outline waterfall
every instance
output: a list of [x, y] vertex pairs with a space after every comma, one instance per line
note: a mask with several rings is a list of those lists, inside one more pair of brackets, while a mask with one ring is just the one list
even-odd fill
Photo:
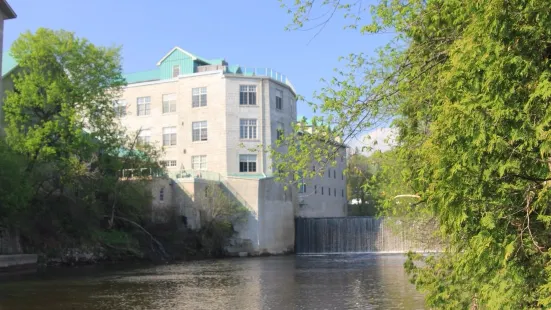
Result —
[[414, 230], [409, 227], [402, 227], [399, 221], [390, 221], [389, 219], [372, 217], [342, 217], [340, 218], [297, 218], [295, 227], [296, 231], [295, 241], [297, 254], [355, 253], [404, 253], [410, 250], [414, 251], [423, 252], [430, 250], [435, 250], [426, 244], [422, 244], [419, 240], [414, 240], [413, 236]]

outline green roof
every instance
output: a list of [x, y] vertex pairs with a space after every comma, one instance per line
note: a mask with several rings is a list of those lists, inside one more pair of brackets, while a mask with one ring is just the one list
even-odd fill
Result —
[[10, 72], [17, 66], [17, 62], [16, 61], [9, 53], [10, 52], [4, 52], [2, 56], [2, 76], [4, 76]]
[[159, 69], [153, 69], [155, 70], [144, 71], [125, 74], [124, 75], [125, 78], [128, 84], [143, 82], [159, 80], [160, 78], [160, 73]]

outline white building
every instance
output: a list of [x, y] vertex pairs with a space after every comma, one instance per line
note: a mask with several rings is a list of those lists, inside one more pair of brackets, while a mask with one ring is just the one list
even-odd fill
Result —
[[[297, 121], [296, 93], [291, 83], [284, 75], [267, 68], [250, 68], [232, 65], [221, 59], [206, 60], [176, 46], [158, 61], [156, 69], [126, 75], [128, 83], [116, 105], [122, 125], [132, 131], [140, 131], [139, 141], [156, 145], [164, 149], [163, 162], [174, 183], [170, 200], [165, 202], [166, 188], [157, 189], [163, 192], [163, 201], [156, 195], [155, 205], [177, 205], [187, 222], [196, 217], [198, 206], [194, 206], [193, 202], [204, 181], [218, 181], [233, 195], [251, 210], [249, 221], [238, 229], [242, 240], [250, 241], [252, 248], [245, 251], [274, 253], [292, 250], [294, 243], [294, 216], [329, 217], [346, 215], [346, 183], [343, 171], [346, 166], [345, 152], [343, 148], [337, 166], [327, 169], [324, 176], [307, 182], [298, 194], [294, 189], [285, 191], [282, 185], [276, 183], [273, 176], [274, 168], [265, 147], [274, 145], [279, 135], [291, 130], [292, 124]], [[181, 195], [175, 194], [175, 188]]]

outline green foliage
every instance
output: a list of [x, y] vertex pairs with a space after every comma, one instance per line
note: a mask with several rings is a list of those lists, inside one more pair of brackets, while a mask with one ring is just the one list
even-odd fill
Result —
[[[384, 120], [392, 119], [398, 134], [397, 158], [404, 163], [400, 173], [408, 186], [402, 194], [416, 194], [420, 199], [407, 205], [411, 212], [420, 212], [436, 219], [442, 235], [449, 242], [443, 254], [428, 258], [412, 255], [408, 267], [413, 282], [425, 293], [428, 305], [433, 308], [454, 309], [476, 308], [485, 309], [534, 309], [551, 307], [551, 268], [549, 231], [551, 222], [549, 181], [551, 177], [550, 108], [551, 78], [551, 12], [547, 1], [503, 0], [473, 1], [448, 0], [424, 1], [383, 0], [369, 8], [360, 2], [331, 0], [319, 2], [297, 0], [293, 1], [293, 26], [300, 28], [312, 24], [322, 9], [330, 13], [341, 12], [350, 20], [349, 27], [370, 34], [394, 32], [394, 38], [372, 60], [360, 53], [347, 56], [349, 64], [331, 80], [318, 96], [314, 109], [328, 116], [318, 119], [330, 124], [333, 132], [345, 138], [357, 136]], [[304, 152], [289, 162], [299, 166], [312, 154]], [[313, 150], [314, 156], [331, 160], [331, 151]], [[425, 264], [413, 265], [415, 260], [423, 260]]]
[[17, 217], [26, 210], [26, 207], [31, 197], [31, 189], [28, 180], [24, 177], [25, 161], [8, 147], [4, 141], [0, 139], [0, 226], [5, 226], [9, 222], [17, 221]]
[[[54, 253], [66, 248], [76, 248], [97, 242], [115, 250], [126, 243], [125, 252], [136, 253], [135, 240], [130, 240], [131, 232], [147, 233], [139, 224], [146, 218], [151, 200], [148, 184], [151, 172], [160, 168], [157, 163], [159, 151], [149, 146], [136, 145], [138, 133], [128, 134], [117, 125], [112, 103], [118, 97], [125, 83], [121, 73], [119, 49], [99, 47], [67, 31], [54, 31], [42, 28], [33, 33], [24, 33], [12, 44], [11, 53], [20, 66], [12, 75], [13, 89], [7, 89], [4, 107], [6, 122], [6, 145], [0, 145], [0, 179], [2, 183], [0, 194], [3, 190], [12, 192], [1, 197], [0, 220], [21, 231], [27, 246], [44, 253]], [[131, 169], [148, 172], [123, 175], [123, 171]]]

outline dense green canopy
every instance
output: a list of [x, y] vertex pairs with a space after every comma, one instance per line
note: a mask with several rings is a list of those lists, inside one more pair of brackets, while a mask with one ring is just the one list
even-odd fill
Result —
[[[374, 126], [382, 119], [392, 119], [398, 134], [397, 154], [405, 164], [401, 174], [412, 191], [402, 194], [418, 194], [420, 198], [412, 212], [436, 217], [448, 244], [445, 253], [429, 259], [423, 268], [408, 264], [413, 281], [426, 295], [428, 305], [435, 308], [462, 309], [473, 307], [493, 309], [551, 308], [551, 190], [551, 61], [551, 13], [549, 1], [507, 0], [464, 1], [460, 0], [384, 0], [370, 8], [361, 1], [295, 1], [290, 5], [294, 26], [299, 28], [320, 21], [313, 18], [343, 12], [351, 21], [350, 27], [367, 34], [395, 32], [394, 40], [382, 49], [377, 57], [371, 59], [360, 53], [350, 54], [348, 68], [340, 71], [317, 98], [322, 103], [315, 106], [343, 137], [353, 137]], [[326, 158], [330, 163], [332, 151], [316, 149], [312, 152], [291, 154], [299, 159], [285, 160], [300, 169], [307, 157]], [[309, 142], [287, 135], [287, 143], [302, 143], [304, 150]]]

